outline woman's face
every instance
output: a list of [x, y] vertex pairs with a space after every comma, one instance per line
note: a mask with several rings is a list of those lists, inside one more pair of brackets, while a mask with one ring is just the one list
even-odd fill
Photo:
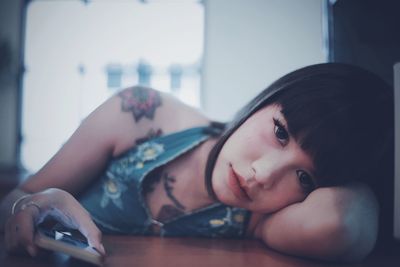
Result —
[[225, 204], [248, 209], [252, 211], [266, 213], [273, 212], [294, 203], [304, 200], [308, 193], [314, 189], [315, 182], [313, 174], [314, 168], [311, 157], [305, 153], [292, 137], [288, 134], [286, 122], [279, 105], [274, 104], [266, 107], [257, 112], [248, 119], [231, 135], [222, 148], [217, 159], [212, 178], [212, 185], [218, 199]]

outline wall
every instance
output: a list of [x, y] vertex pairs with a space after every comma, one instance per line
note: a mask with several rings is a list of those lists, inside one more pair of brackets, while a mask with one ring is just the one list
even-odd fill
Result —
[[205, 48], [202, 85], [203, 89], [202, 102], [206, 113], [214, 119], [227, 120], [243, 105], [265, 87], [280, 76], [299, 67], [314, 63], [325, 62], [326, 58], [323, 48], [324, 41], [322, 31], [322, 5], [324, 1], [318, 0], [304, 0], [300, 1], [288, 0], [205, 0]]
[[[323, 49], [322, 20], [322, 1], [318, 0], [214, 0], [204, 0], [206, 18], [205, 33], [205, 48], [202, 86], [203, 90], [202, 100], [205, 112], [215, 119], [226, 120], [230, 118], [236, 110], [267, 85], [282, 74], [299, 67], [309, 64], [326, 61]], [[1, 0], [0, 5], [0, 38], [5, 38], [11, 47], [11, 63], [7, 71], [0, 67], [0, 167], [17, 165], [18, 120], [18, 63], [20, 59], [18, 55], [22, 41], [19, 34], [23, 0]]]
[[20, 58], [19, 53], [21, 43], [19, 31], [20, 31], [20, 21], [22, 10], [22, 0], [1, 0], [0, 3], [0, 87], [0, 168], [8, 168], [17, 166], [17, 145], [19, 113], [18, 108], [18, 71]]

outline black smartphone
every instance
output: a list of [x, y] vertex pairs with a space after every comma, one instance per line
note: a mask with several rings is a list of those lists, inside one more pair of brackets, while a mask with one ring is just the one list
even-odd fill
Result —
[[49, 228], [44, 226], [39, 226], [36, 231], [35, 238], [35, 244], [40, 247], [49, 250], [64, 253], [78, 259], [100, 266], [102, 266], [103, 262], [103, 258], [101, 254], [94, 248], [89, 245], [86, 239], [79, 231], [71, 229], [65, 228], [61, 228], [58, 226]]

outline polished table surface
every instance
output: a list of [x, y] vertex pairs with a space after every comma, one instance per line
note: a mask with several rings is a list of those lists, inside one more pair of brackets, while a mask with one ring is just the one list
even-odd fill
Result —
[[[253, 240], [204, 239], [200, 238], [167, 238], [132, 236], [104, 236], [104, 245], [108, 254], [103, 266], [115, 266], [156, 267], [160, 266], [167, 267], [195, 267], [199, 266], [216, 267], [226, 266], [233, 267], [258, 267], [275, 266], [279, 267], [300, 266], [382, 266], [400, 266], [400, 252], [397, 248], [381, 253], [374, 253], [361, 263], [353, 264], [337, 264], [314, 261], [283, 255], [267, 248], [260, 242]], [[28, 256], [6, 254], [4, 248], [4, 236], [0, 235], [1, 240], [0, 249], [0, 267], [23, 267], [72, 266], [77, 267], [82, 266], [93, 266], [57, 253], [50, 253], [34, 259]]]
[[[104, 244], [108, 254], [104, 266], [119, 266], [126, 267], [130, 266], [141, 267], [191, 267], [204, 266], [211, 267], [215, 266], [242, 267], [263, 267], [330, 266], [354, 266], [400, 267], [400, 244], [386, 248], [379, 252], [375, 251], [363, 262], [355, 264], [334, 264], [308, 260], [284, 255], [269, 249], [260, 242], [253, 240], [204, 239], [194, 238], [167, 238], [132, 236], [103, 236]], [[63, 266], [86, 267], [93, 266], [56, 253], [50, 253], [35, 259], [28, 256], [6, 254], [4, 247], [4, 236], [0, 234], [0, 267], [48, 267], [53, 266], [58, 267]], [[26, 174], [17, 170], [0, 171], [0, 198], [13, 188]]]

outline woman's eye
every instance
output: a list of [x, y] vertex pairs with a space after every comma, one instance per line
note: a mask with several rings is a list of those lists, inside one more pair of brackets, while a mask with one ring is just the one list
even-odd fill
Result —
[[275, 135], [279, 140], [279, 141], [285, 145], [288, 141], [289, 139], [289, 135], [287, 131], [283, 125], [279, 120], [275, 119], [274, 120], [274, 125], [275, 123], [274, 130]]
[[303, 171], [299, 170], [298, 169], [297, 174], [301, 186], [306, 192], [310, 192], [314, 190], [315, 188], [315, 186], [313, 180], [309, 174]]

